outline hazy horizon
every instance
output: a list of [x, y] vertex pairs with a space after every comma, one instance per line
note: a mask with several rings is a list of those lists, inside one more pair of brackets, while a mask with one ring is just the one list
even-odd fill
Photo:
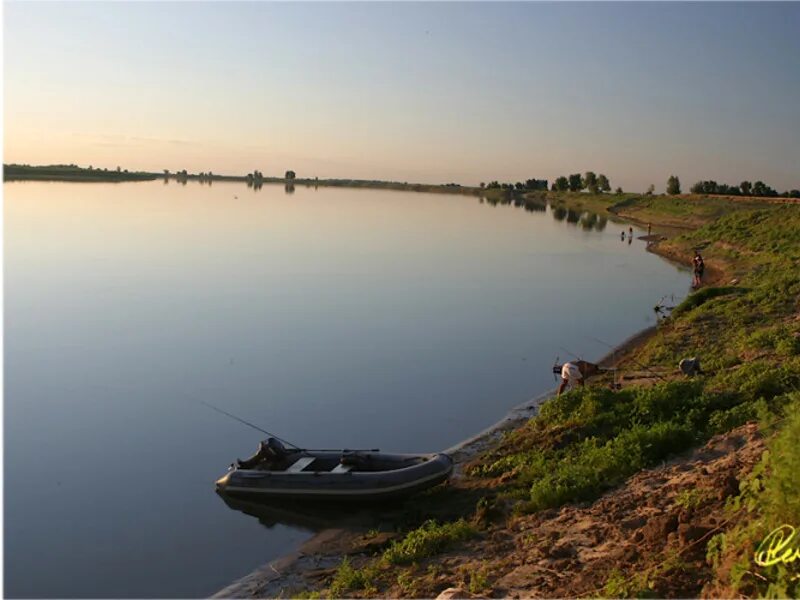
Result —
[[733, 184], [759, 178], [780, 191], [800, 187], [800, 35], [800, 5], [791, 3], [202, 3], [5, 3], [4, 163], [63, 164], [153, 171], [186, 169], [240, 175], [256, 169], [271, 177], [292, 168], [301, 177], [376, 179], [433, 183], [526, 180], [592, 170], [609, 175], [612, 186], [640, 191], [652, 183], [662, 191], [669, 174], [679, 175], [685, 190], [697, 179], [710, 179]]

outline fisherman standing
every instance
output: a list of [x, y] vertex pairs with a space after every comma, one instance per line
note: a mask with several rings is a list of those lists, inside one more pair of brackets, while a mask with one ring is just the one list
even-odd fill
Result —
[[693, 265], [693, 287], [699, 287], [701, 283], [704, 270], [704, 261], [698, 250], [695, 250], [695, 254], [692, 261]]

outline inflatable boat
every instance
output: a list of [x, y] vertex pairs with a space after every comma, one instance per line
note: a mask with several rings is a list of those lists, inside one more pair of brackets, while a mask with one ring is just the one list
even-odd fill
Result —
[[258, 452], [252, 457], [232, 464], [226, 474], [216, 481], [217, 492], [237, 496], [257, 497], [263, 500], [300, 499], [319, 501], [373, 501], [406, 496], [429, 488], [447, 480], [453, 469], [452, 459], [447, 454], [397, 454], [383, 453], [377, 450], [321, 450], [287, 449], [272, 437], [260, 444]]

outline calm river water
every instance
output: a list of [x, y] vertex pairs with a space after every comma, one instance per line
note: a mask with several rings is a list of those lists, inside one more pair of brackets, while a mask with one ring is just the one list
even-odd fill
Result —
[[644, 241], [620, 241], [621, 225], [551, 210], [493, 206], [468, 196], [351, 189], [268, 186], [253, 191], [242, 183], [180, 184], [155, 182], [117, 184], [20, 182], [5, 184], [5, 594], [14, 597], [193, 597], [209, 595], [254, 568], [297, 547], [311, 533], [282, 523], [266, 528], [258, 520], [227, 507], [213, 491], [213, 482], [234, 458], [252, 454], [261, 435], [201, 405], [205, 400], [307, 447], [378, 447], [390, 451], [433, 451], [446, 448], [492, 424], [513, 407], [555, 386], [550, 365], [569, 351], [592, 360], [608, 350], [593, 337], [614, 345], [654, 321], [653, 306], [663, 295], [687, 293], [689, 275], [646, 251]]

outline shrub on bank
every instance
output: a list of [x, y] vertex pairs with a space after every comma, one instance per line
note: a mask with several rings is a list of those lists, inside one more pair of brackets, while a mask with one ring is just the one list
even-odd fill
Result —
[[527, 506], [528, 511], [556, 507], [568, 502], [580, 501], [593, 499], [606, 490], [617, 485], [633, 473], [658, 461], [671, 454], [684, 450], [695, 439], [692, 430], [685, 425], [672, 422], [660, 422], [650, 426], [636, 425], [603, 444], [594, 438], [586, 439], [567, 457], [551, 466], [552, 470], [532, 485], [530, 491], [530, 501]]
[[463, 519], [459, 519], [458, 521], [440, 524], [433, 520], [428, 520], [420, 527], [411, 531], [401, 540], [392, 544], [384, 553], [383, 558], [391, 564], [407, 564], [438, 553], [446, 549], [457, 542], [468, 539], [475, 534], [475, 528]]

